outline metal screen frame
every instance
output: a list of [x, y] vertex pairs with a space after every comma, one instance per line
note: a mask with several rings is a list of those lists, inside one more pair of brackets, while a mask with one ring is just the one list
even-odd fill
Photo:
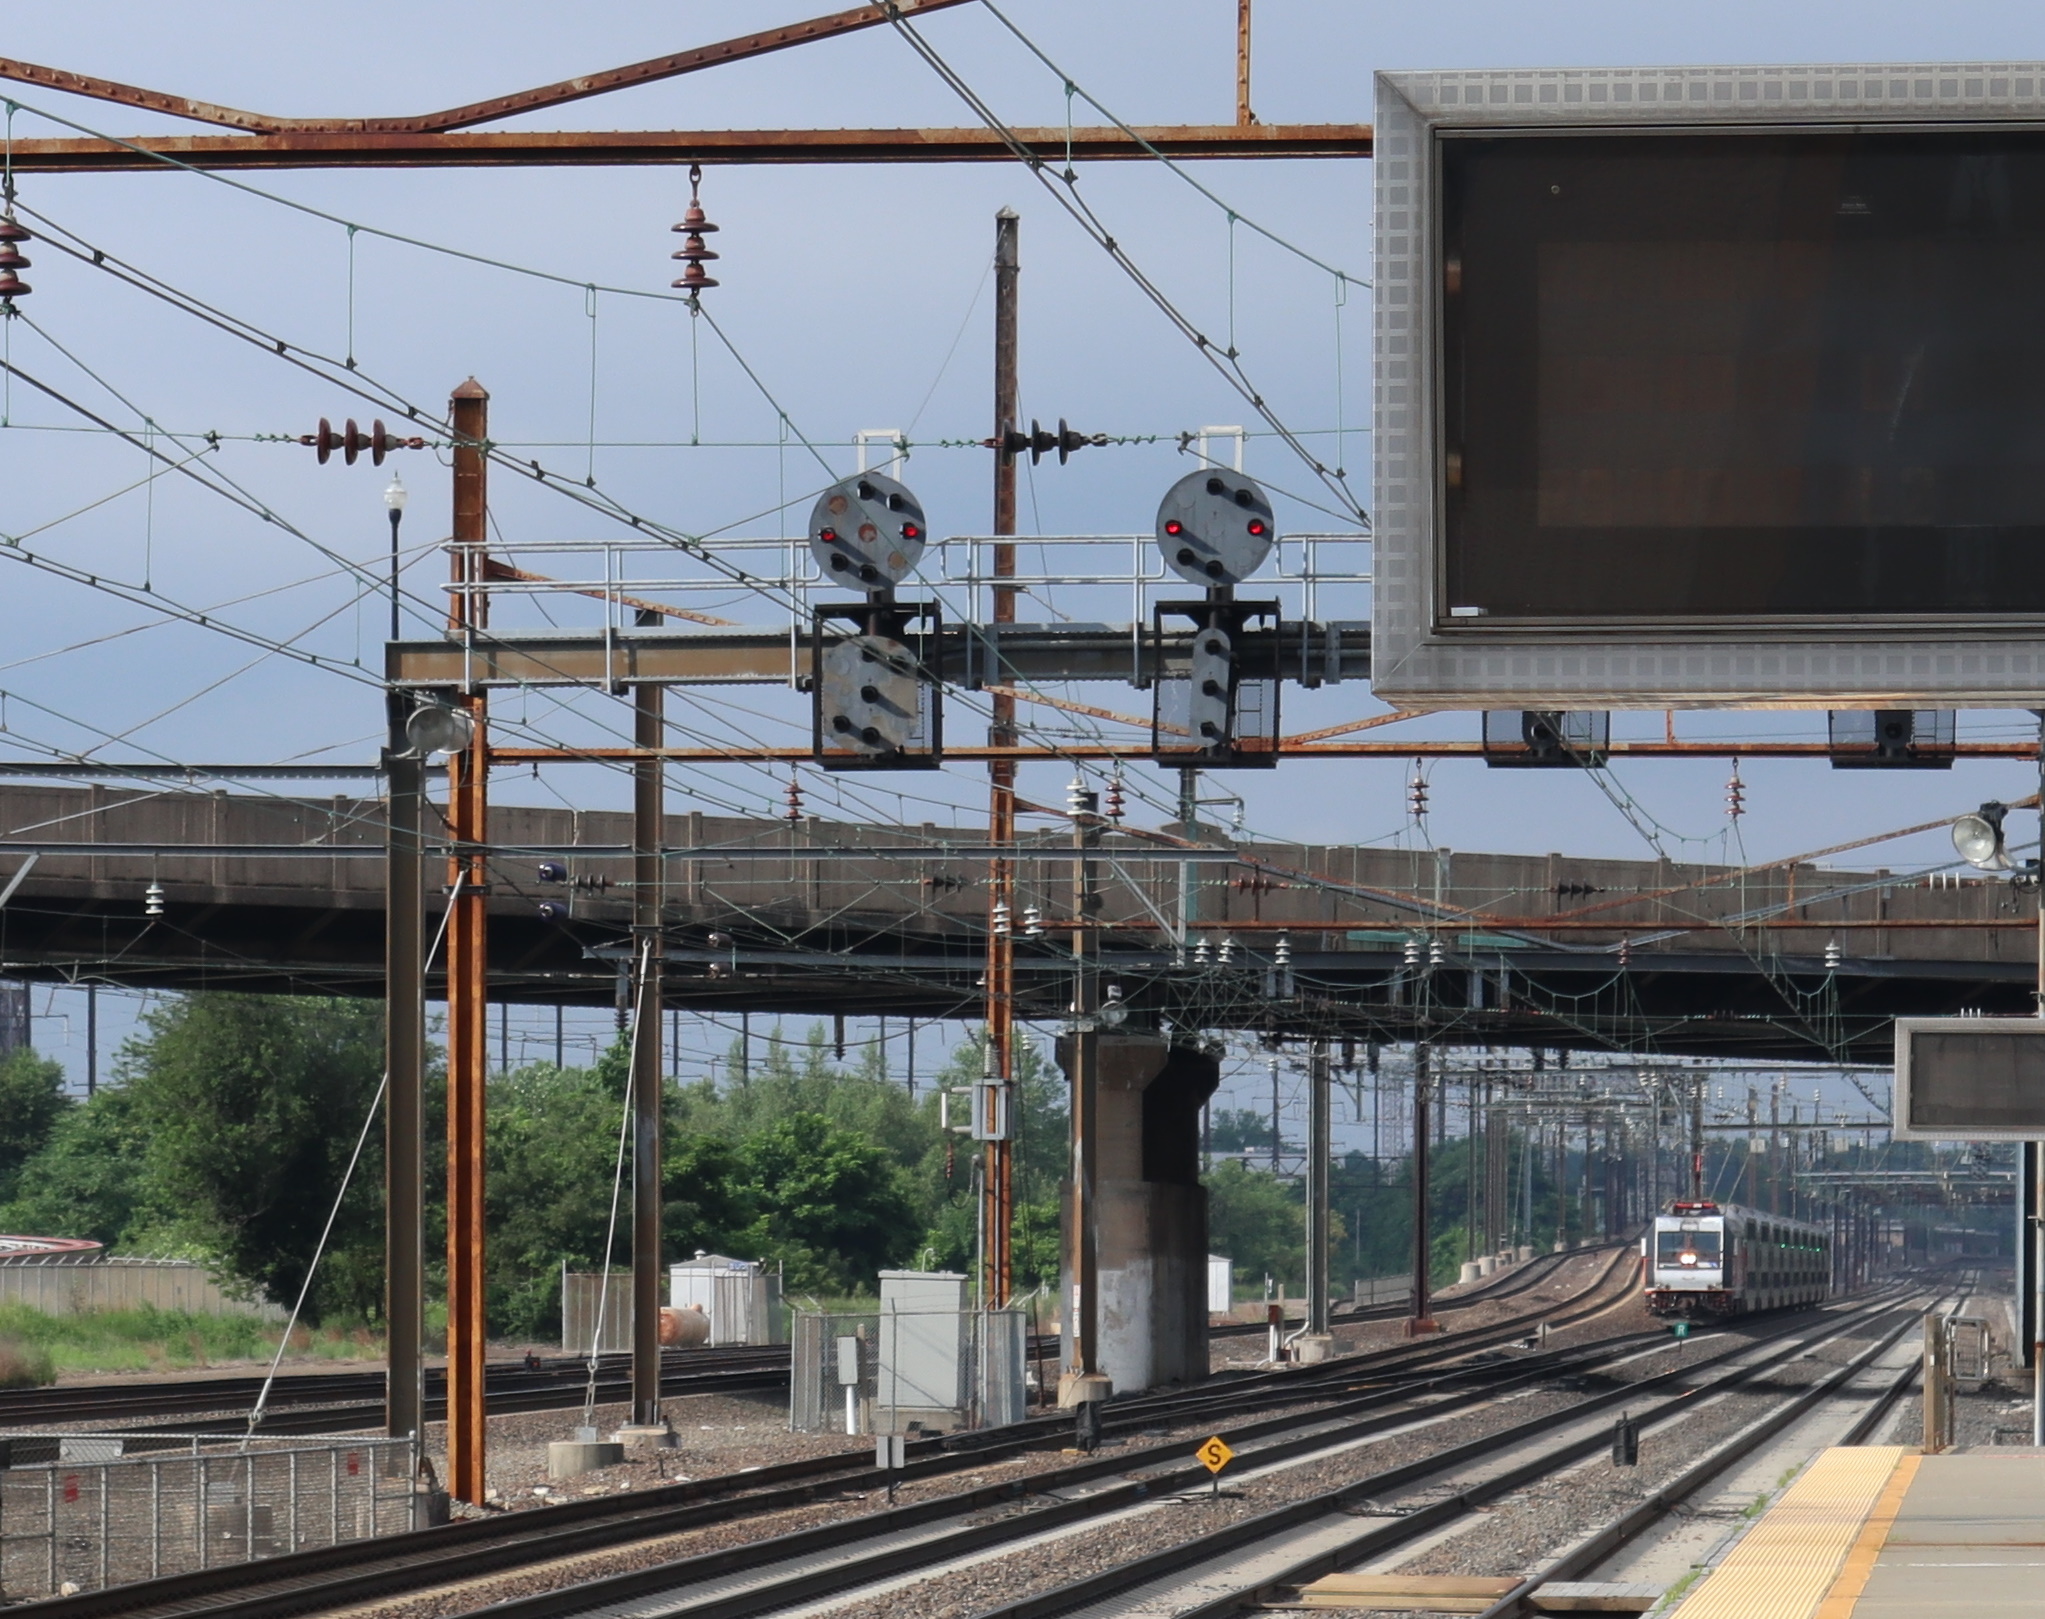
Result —
[[1446, 131], [1529, 132], [1770, 127], [1803, 130], [1891, 125], [2045, 125], [2045, 63], [1945, 63], [1379, 73], [1376, 77], [1373, 689], [1387, 703], [1417, 709], [1743, 706], [1908, 708], [2031, 706], [2045, 686], [2045, 630], [1907, 626], [1884, 632], [1743, 625], [1711, 629], [1565, 630], [1448, 624], [1440, 587], [1439, 337], [1439, 136]]
[[1898, 1018], [1895, 1023], [1895, 1067], [1891, 1125], [1892, 1139], [1903, 1141], [1981, 1142], [1998, 1141], [2031, 1141], [2045, 1138], [2045, 1128], [2028, 1130], [2005, 1127], [1942, 1127], [1914, 1128], [1910, 1123], [1914, 1080], [1912, 1037], [1919, 1032], [1952, 1033], [2030, 1034], [2045, 1042], [2045, 1019], [2018, 1017], [1962, 1017], [1958, 1018]]

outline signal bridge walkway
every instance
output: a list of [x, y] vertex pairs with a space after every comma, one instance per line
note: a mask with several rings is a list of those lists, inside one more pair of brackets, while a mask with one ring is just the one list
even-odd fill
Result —
[[[1107, 828], [1095, 853], [1103, 894], [1097, 939], [1104, 978], [1129, 1006], [1189, 1026], [1390, 1041], [1411, 1039], [1794, 1060], [1888, 1062], [1894, 1016], [2032, 1011], [2034, 902], [2000, 881], [1783, 864], [1741, 870], [1675, 863], [1356, 847], [1230, 844], [1214, 828], [1137, 832]], [[36, 980], [319, 994], [381, 994], [384, 957], [383, 809], [379, 800], [113, 789], [0, 781], [0, 887], [19, 877], [0, 909], [0, 972]], [[990, 849], [981, 830], [684, 815], [667, 818], [666, 991], [670, 1005], [707, 1011], [971, 1018], [983, 1014]], [[497, 805], [490, 810], [489, 992], [513, 1003], [612, 1005], [630, 926], [630, 815]], [[1074, 832], [1066, 823], [1021, 837], [1013, 917], [1019, 1016], [1056, 1020], [1070, 1004]]]

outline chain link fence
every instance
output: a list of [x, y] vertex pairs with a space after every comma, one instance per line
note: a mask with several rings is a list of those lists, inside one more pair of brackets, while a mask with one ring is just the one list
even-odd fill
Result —
[[1026, 1413], [1028, 1317], [1021, 1309], [979, 1311], [879, 1310], [860, 1313], [794, 1312], [791, 1336], [791, 1427], [794, 1431], [880, 1434], [993, 1427], [1021, 1421]]
[[405, 1531], [412, 1527], [411, 1440], [366, 1438], [243, 1440], [221, 1436], [9, 1433], [0, 1436], [0, 1606]]

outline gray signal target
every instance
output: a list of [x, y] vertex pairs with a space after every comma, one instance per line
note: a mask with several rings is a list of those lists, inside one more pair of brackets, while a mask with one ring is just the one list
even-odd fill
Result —
[[1265, 562], [1276, 540], [1271, 503], [1258, 485], [1240, 473], [1221, 469], [1205, 469], [1183, 476], [1164, 496], [1157, 514], [1156, 540], [1165, 562], [1184, 579], [1201, 586], [1234, 585], [1249, 577]]
[[902, 483], [877, 473], [862, 473], [826, 490], [814, 506], [809, 527], [809, 547], [827, 579], [871, 592], [889, 589], [912, 572], [926, 545], [925, 513], [914, 495]]

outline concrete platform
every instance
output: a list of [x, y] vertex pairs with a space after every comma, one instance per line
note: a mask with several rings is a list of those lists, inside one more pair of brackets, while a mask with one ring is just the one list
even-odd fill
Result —
[[1949, 1619], [2013, 1619], [2045, 1612], [2045, 1451], [2013, 1448], [1976, 1449], [1926, 1456], [1897, 1447], [1857, 1447], [1826, 1450], [1672, 1610], [1676, 1619]]

